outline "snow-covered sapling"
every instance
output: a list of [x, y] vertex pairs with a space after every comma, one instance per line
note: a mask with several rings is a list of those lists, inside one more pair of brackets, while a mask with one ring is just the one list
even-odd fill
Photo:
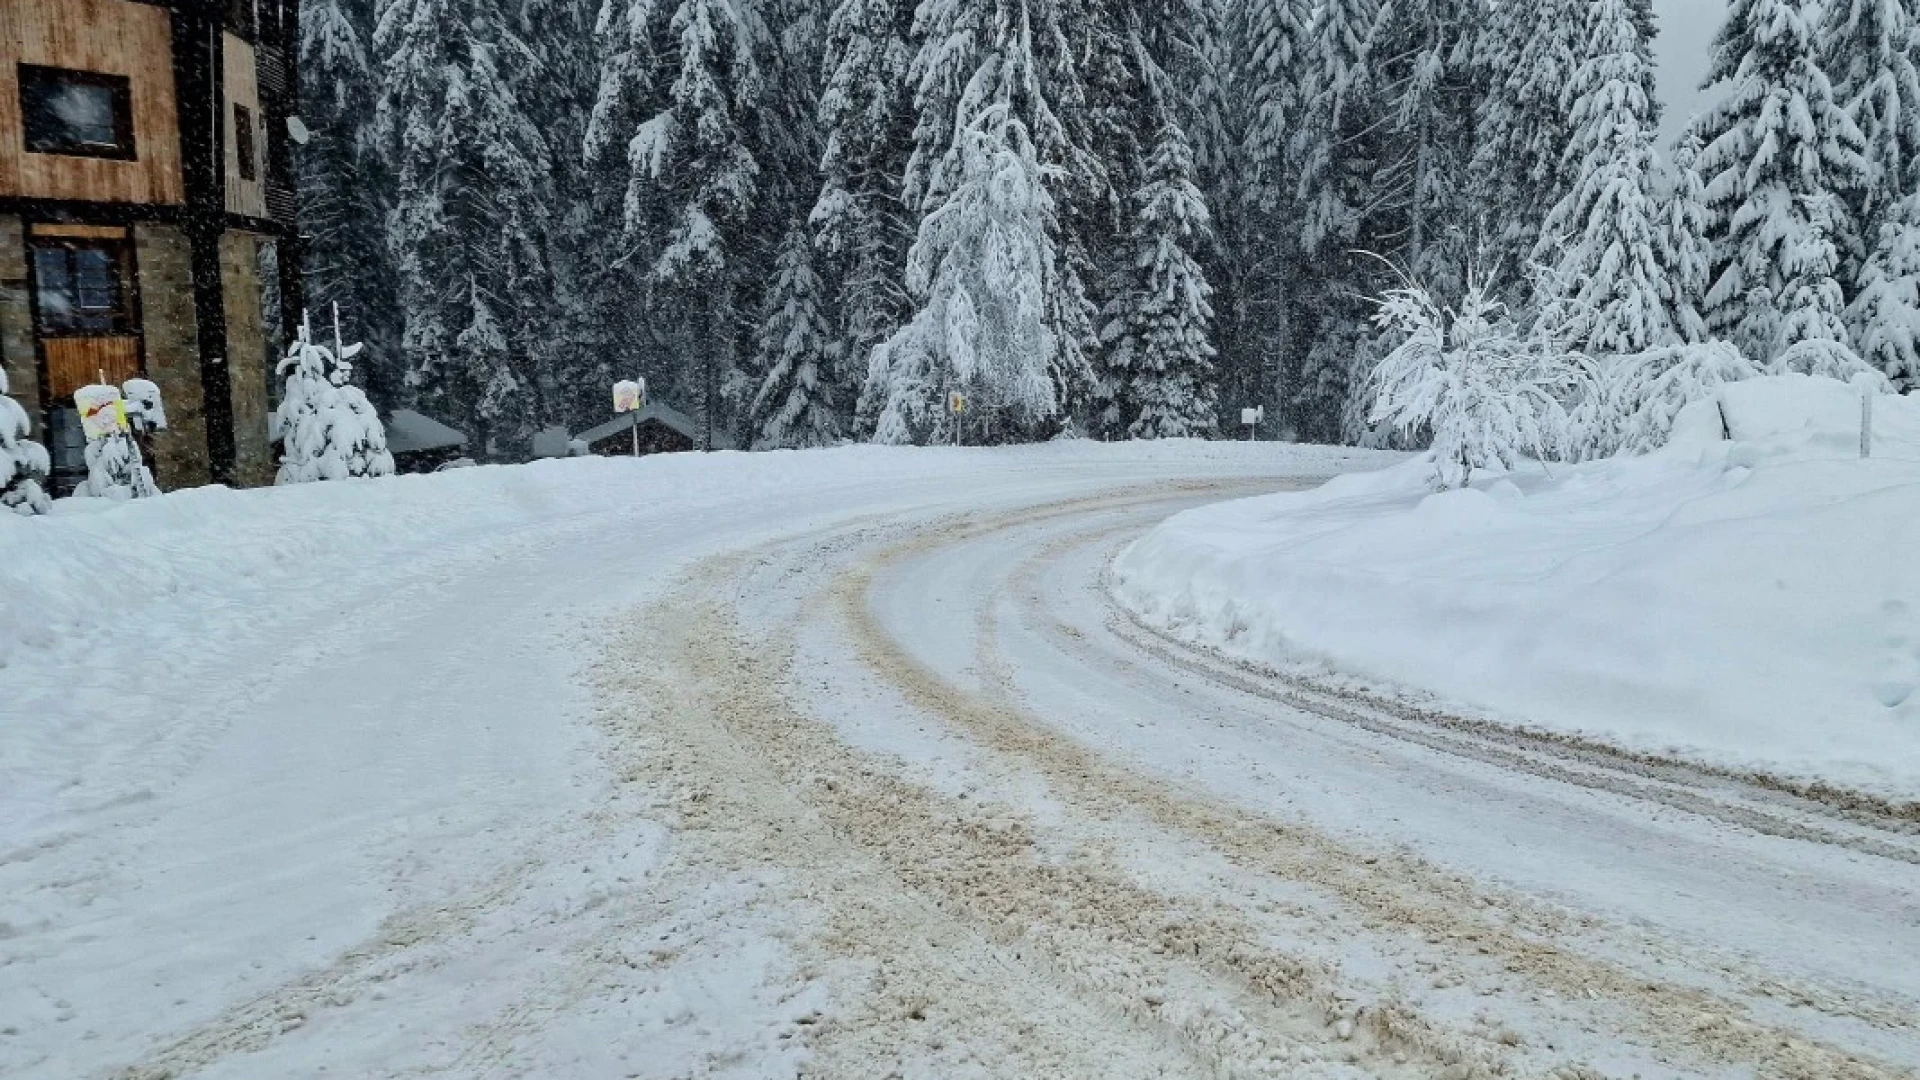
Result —
[[44, 488], [50, 466], [48, 455], [43, 446], [29, 439], [30, 425], [26, 411], [10, 397], [6, 372], [0, 367], [0, 509], [25, 514], [45, 513], [50, 506]]
[[362, 389], [350, 383], [351, 359], [361, 353], [361, 344], [341, 344], [337, 309], [333, 350], [313, 341], [310, 317], [304, 318], [288, 356], [277, 367], [286, 380], [282, 401], [271, 420], [271, 436], [283, 446], [276, 484], [286, 484], [393, 474], [395, 465], [387, 447], [384, 427]]
[[119, 388], [103, 385], [84, 387], [75, 398], [92, 401], [118, 401], [117, 407], [125, 419], [125, 426], [114, 425], [102, 435], [89, 439], [84, 450], [89, 478], [75, 491], [79, 496], [120, 500], [158, 496], [161, 492], [145, 462], [136, 436], [165, 431], [168, 425], [158, 386], [146, 379], [129, 379]]
[[1761, 375], [1760, 369], [1728, 342], [1712, 341], [1703, 343], [1659, 348], [1619, 358], [1605, 369], [1605, 387], [1600, 399], [1610, 412], [1612, 423], [1605, 428], [1605, 442], [1597, 451], [1603, 454], [1646, 454], [1663, 447], [1671, 435], [1675, 419], [1687, 405], [1712, 398], [1721, 386]]
[[1569, 344], [1576, 330], [1545, 317], [1524, 330], [1513, 325], [1504, 306], [1491, 299], [1483, 285], [1471, 284], [1457, 309], [1442, 308], [1424, 287], [1410, 283], [1377, 301], [1376, 323], [1386, 332], [1404, 338], [1376, 367], [1371, 378], [1376, 395], [1370, 423], [1388, 425], [1404, 437], [1429, 436], [1436, 488], [1465, 487], [1476, 470], [1516, 467], [1524, 458], [1551, 460], [1569, 454], [1574, 424], [1564, 402], [1583, 398], [1593, 391], [1589, 363]]

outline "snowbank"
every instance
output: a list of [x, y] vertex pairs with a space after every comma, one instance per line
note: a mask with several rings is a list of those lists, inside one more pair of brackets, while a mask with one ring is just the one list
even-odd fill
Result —
[[[636, 544], [668, 544], [700, 514], [743, 506], [760, 507], [769, 523], [800, 514], [826, 518], [875, 505], [874, 491], [903, 506], [1020, 492], [1026, 486], [1096, 481], [1115, 467], [1140, 469], [1142, 477], [1263, 472], [1325, 475], [1367, 459], [1366, 453], [1329, 448], [1173, 441], [1119, 446], [1074, 442], [1006, 449], [903, 449], [860, 447], [805, 452], [692, 454], [632, 459], [589, 458], [242, 491], [205, 487], [127, 503], [62, 499], [49, 517], [0, 517], [0, 827], [41, 815], [53, 790], [107, 799], [122, 795], [99, 761], [171, 724], [156, 713], [205, 711], [208, 700], [155, 701], [147, 687], [228, 665], [273, 666], [267, 643], [293, 622], [308, 627], [313, 652], [322, 637], [376, 634], [421, 591], [491, 589], [515, 579], [518, 553], [536, 554], [570, 532], [631, 520]], [[343, 607], [342, 595], [387, 597], [381, 611]], [[601, 587], [608, 598], [628, 597], [647, 583], [609, 580]], [[743, 530], [741, 546], [761, 539]]]
[[1822, 779], [1898, 797], [1920, 796], [1920, 399], [1876, 398], [1873, 459], [1859, 460], [1860, 402], [1852, 387], [1798, 375], [1739, 382], [1681, 414], [1672, 444], [1655, 455], [1485, 478], [1468, 490], [1431, 494], [1424, 461], [1337, 480], [1320, 489], [1204, 508], [1174, 518], [1123, 553], [1113, 573], [1117, 596], [1152, 625], [1244, 657], [1277, 664], [1326, 664], [1516, 722], [1788, 777]]

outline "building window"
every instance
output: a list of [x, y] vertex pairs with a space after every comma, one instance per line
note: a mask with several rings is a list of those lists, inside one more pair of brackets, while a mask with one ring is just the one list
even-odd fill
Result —
[[41, 337], [131, 334], [135, 331], [130, 292], [130, 256], [125, 242], [86, 240], [35, 241], [32, 246], [36, 329]]
[[21, 64], [18, 71], [27, 152], [130, 160], [135, 159], [130, 82], [126, 77]]
[[258, 163], [253, 113], [245, 106], [237, 103], [233, 106], [234, 114], [235, 146], [239, 176], [244, 181], [258, 181]]
[[252, 41], [255, 37], [258, 27], [255, 0], [228, 0], [229, 28], [242, 37]]

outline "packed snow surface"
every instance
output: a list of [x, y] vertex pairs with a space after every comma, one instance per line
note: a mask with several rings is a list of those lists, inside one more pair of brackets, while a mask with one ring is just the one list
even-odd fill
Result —
[[1872, 458], [1860, 459], [1861, 401], [1852, 386], [1798, 375], [1739, 382], [1681, 415], [1671, 445], [1654, 455], [1480, 477], [1469, 488], [1434, 494], [1425, 461], [1339, 479], [1320, 489], [1212, 506], [1177, 516], [1129, 548], [1115, 564], [1114, 588], [1122, 601], [1152, 624], [1243, 657], [1285, 666], [1322, 664], [1525, 724], [1792, 778], [1816, 778], [1909, 798], [1920, 793], [1920, 399], [1874, 398]]

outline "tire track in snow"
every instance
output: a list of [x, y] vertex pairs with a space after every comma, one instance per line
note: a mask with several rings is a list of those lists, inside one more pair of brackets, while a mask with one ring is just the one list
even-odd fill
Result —
[[912, 703], [993, 750], [1032, 766], [1066, 801], [1101, 819], [1136, 813], [1223, 852], [1236, 864], [1316, 887], [1358, 913], [1369, 930], [1418, 934], [1498, 959], [1512, 972], [1568, 1001], [1601, 999], [1626, 1009], [1629, 1030], [1637, 1042], [1720, 1063], [1751, 1065], [1766, 1077], [1874, 1080], [1911, 1073], [1751, 1019], [1744, 1007], [1702, 990], [1656, 981], [1616, 964], [1581, 954], [1559, 943], [1561, 916], [1521, 905], [1411, 856], [1353, 853], [1314, 829], [1261, 817], [1161, 778], [1143, 776], [1054, 731], [1012, 702], [966, 691], [927, 668], [890, 636], [875, 614], [869, 598], [878, 577], [917, 555], [975, 536], [1036, 520], [1027, 514], [900, 542], [843, 576], [833, 592], [862, 658]]

